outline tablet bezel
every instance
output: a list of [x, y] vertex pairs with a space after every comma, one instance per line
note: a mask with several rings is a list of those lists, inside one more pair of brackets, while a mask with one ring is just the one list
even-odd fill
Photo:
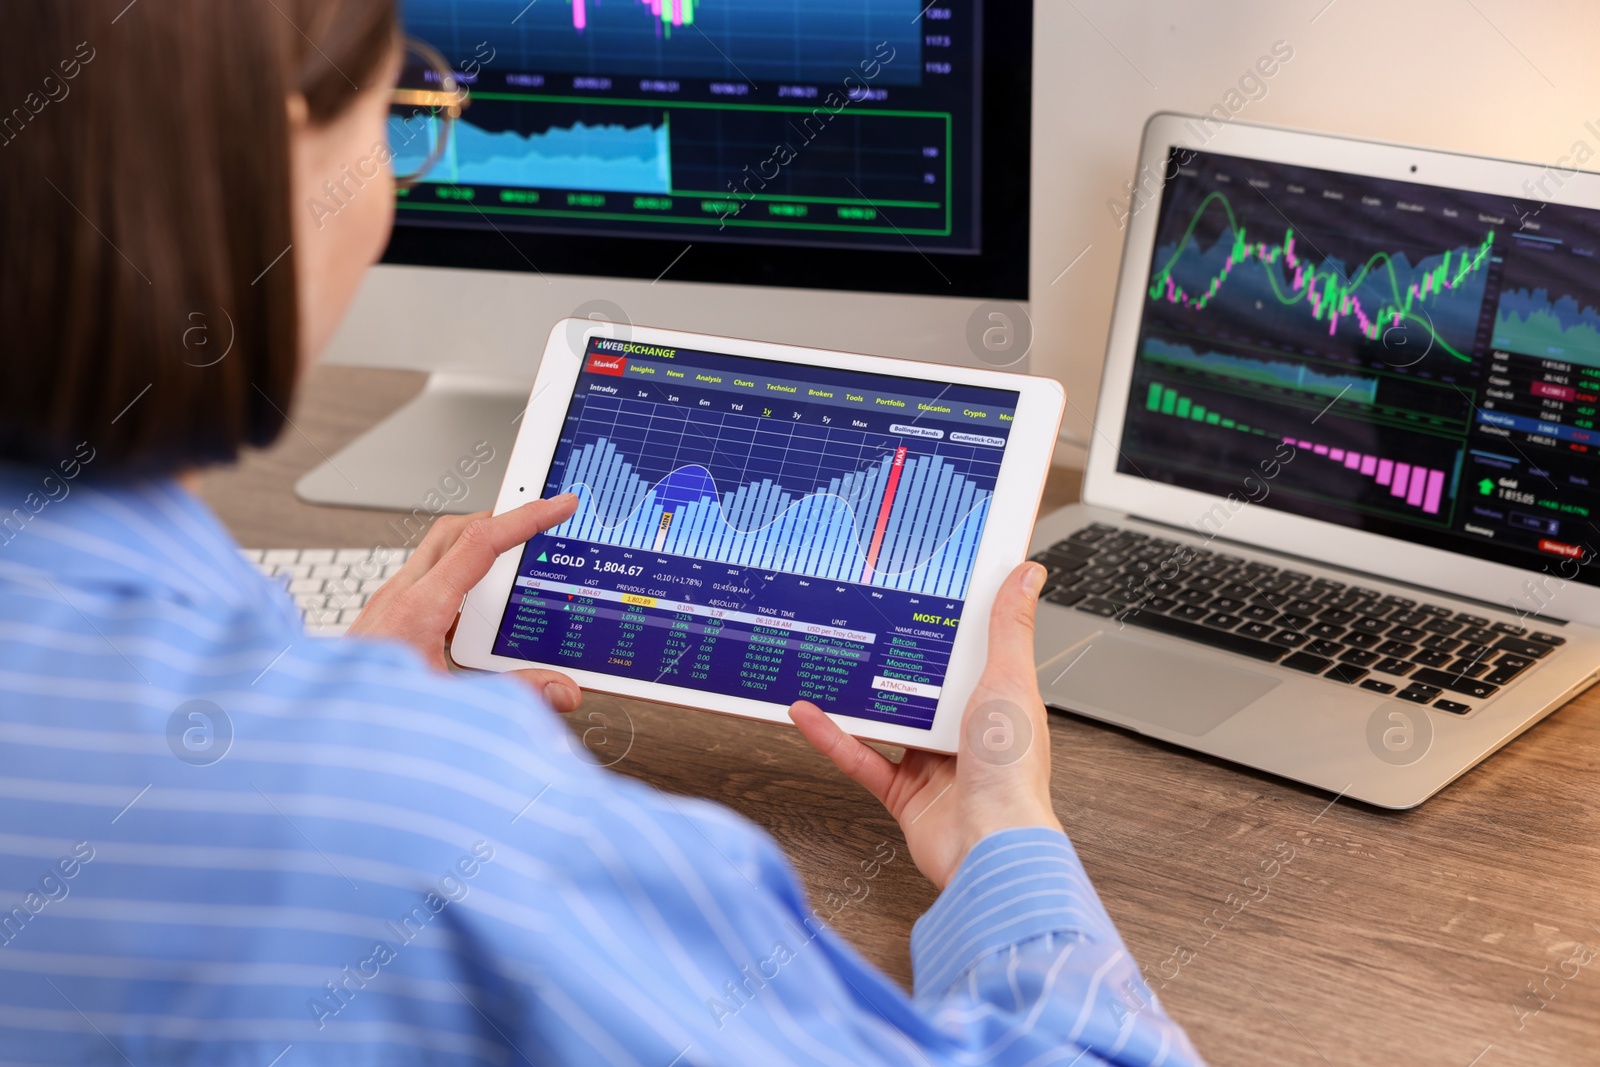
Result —
[[[1059, 431], [1066, 395], [1055, 380], [990, 369], [963, 368], [683, 332], [566, 318], [552, 329], [495, 507], [496, 515], [538, 498], [546, 482], [591, 337], [614, 337], [624, 328], [629, 342], [889, 376], [1008, 390], [1018, 394], [1017, 407], [994, 492], [992, 508], [976, 553], [972, 576], [932, 727], [925, 729], [839, 714], [829, 716], [854, 737], [945, 753], [957, 751], [962, 712], [986, 661], [989, 614], [1000, 584], [1025, 555]], [[487, 577], [467, 597], [450, 651], [460, 666], [491, 671], [548, 668], [572, 677], [583, 689], [787, 724], [787, 705], [571, 668], [567, 665], [497, 656], [492, 650], [525, 546], [520, 545], [498, 558]]]
[[[1529, 199], [1523, 185], [1549, 169], [1524, 163], [1233, 122], [1212, 131], [1210, 120], [1173, 113], [1157, 113], [1148, 120], [1141, 147], [1139, 175], [1156, 176], [1154, 196], [1128, 222], [1121, 270], [1082, 495], [1085, 503], [1204, 533], [1203, 522], [1225, 498], [1118, 472], [1117, 459], [1131, 400], [1130, 390], [1145, 307], [1145, 287], [1152, 268], [1169, 152], [1187, 149], [1507, 198], [1507, 208]], [[1225, 539], [1399, 581], [1419, 588], [1441, 590], [1555, 624], [1565, 620], [1600, 625], [1600, 588], [1559, 578], [1563, 560], [1553, 556], [1546, 571], [1526, 569], [1265, 507], [1239, 507], [1236, 499], [1229, 505]], [[1600, 174], [1562, 170], [1563, 184], [1554, 202], [1567, 207], [1600, 209]], [[1197, 144], [1196, 129], [1207, 137]]]

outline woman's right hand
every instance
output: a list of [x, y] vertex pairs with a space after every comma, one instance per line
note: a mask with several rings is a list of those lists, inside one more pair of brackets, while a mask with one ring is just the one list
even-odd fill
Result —
[[987, 664], [964, 714], [957, 756], [909, 750], [898, 764], [850, 736], [813, 704], [798, 701], [789, 713], [808, 741], [883, 803], [900, 824], [915, 864], [942, 890], [974, 844], [995, 831], [1018, 827], [1062, 828], [1052, 809], [1049, 789], [1051, 765], [1047, 718], [1035, 675], [1033, 633], [1035, 609], [1046, 571], [1036, 563], [1025, 563], [1010, 574], [997, 595], [991, 612]]
[[[487, 511], [467, 516], [440, 516], [399, 572], [378, 588], [349, 629], [349, 635], [396, 639], [412, 646], [438, 671], [447, 671], [446, 648], [452, 637], [465, 597], [488, 573], [499, 556], [573, 516], [578, 500], [570, 493], [547, 500], [534, 501], [496, 516]], [[532, 668], [509, 673], [540, 694], [555, 711], [566, 713], [577, 709], [583, 698], [577, 683], [556, 671]]]

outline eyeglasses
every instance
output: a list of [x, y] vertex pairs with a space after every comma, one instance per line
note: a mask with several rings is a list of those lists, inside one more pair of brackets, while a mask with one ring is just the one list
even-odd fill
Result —
[[448, 60], [432, 46], [414, 38], [407, 38], [399, 83], [394, 91], [388, 123], [388, 133], [397, 188], [404, 189], [414, 187], [445, 155], [455, 123], [470, 103], [470, 92], [461, 82]]

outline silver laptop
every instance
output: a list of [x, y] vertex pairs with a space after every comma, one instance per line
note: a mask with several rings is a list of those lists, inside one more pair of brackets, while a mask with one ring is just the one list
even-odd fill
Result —
[[1420, 803], [1589, 686], [1600, 673], [1600, 329], [1600, 177], [1592, 174], [1161, 113], [1146, 127], [1082, 503], [1040, 520], [1032, 551], [1050, 570], [1037, 627], [1038, 676], [1047, 704], [1375, 805], [1403, 809]]

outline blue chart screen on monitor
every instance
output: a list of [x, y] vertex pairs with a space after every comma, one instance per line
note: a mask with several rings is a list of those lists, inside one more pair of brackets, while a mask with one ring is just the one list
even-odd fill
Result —
[[[916, 0], [551, 0], [527, 5], [506, 0], [404, 0], [406, 31], [440, 49], [473, 95], [441, 162], [420, 186], [402, 193], [399, 217], [406, 224], [810, 245], [905, 249], [908, 238], [929, 251], [969, 253], [979, 250], [980, 0], [950, 0], [931, 8]], [[402, 165], [428, 155], [429, 137], [392, 129]]]
[[[1222, 495], [1246, 493], [1262, 505], [1598, 585], [1594, 523], [1600, 508], [1600, 211], [1185, 150], [1174, 150], [1164, 192], [1118, 469], [1127, 473]], [[1269, 485], [1242, 481], [1260, 468], [1278, 471]], [[1217, 533], [1225, 511], [1207, 521]]]
[[805, 698], [830, 711], [921, 728], [931, 726], [1017, 401], [1017, 393], [597, 339], [591, 340], [544, 493], [573, 492], [580, 500], [574, 517], [527, 544], [494, 650], [499, 655], [785, 704]]

